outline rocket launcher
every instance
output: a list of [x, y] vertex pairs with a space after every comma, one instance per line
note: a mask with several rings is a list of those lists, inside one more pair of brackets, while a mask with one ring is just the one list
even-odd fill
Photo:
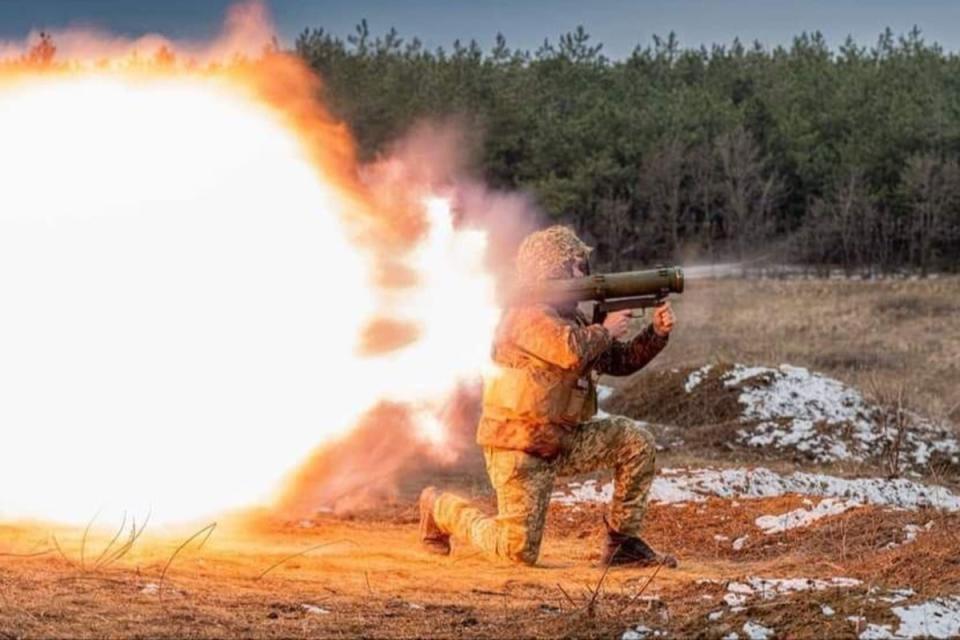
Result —
[[538, 303], [563, 305], [588, 301], [595, 301], [593, 323], [602, 323], [609, 312], [630, 309], [642, 309], [654, 307], [663, 303], [671, 293], [681, 294], [684, 289], [684, 276], [682, 268], [674, 266], [646, 270], [592, 275], [577, 278], [545, 280], [517, 289], [514, 299], [519, 304], [529, 304]]

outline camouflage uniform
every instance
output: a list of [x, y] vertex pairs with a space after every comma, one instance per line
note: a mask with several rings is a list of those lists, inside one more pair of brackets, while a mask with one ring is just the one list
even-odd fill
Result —
[[[556, 476], [614, 469], [614, 495], [608, 523], [618, 533], [637, 537], [654, 473], [655, 450], [652, 435], [629, 418], [614, 416], [596, 417], [596, 379], [598, 374], [629, 375], [644, 366], [664, 347], [668, 339], [659, 336], [649, 326], [629, 343], [613, 340], [604, 326], [590, 325], [576, 307], [533, 305], [509, 310], [499, 325], [494, 347], [494, 361], [502, 367], [501, 373], [485, 380], [484, 409], [476, 440], [483, 446], [488, 474], [497, 493], [498, 515], [491, 518], [460, 497], [445, 493], [436, 498], [432, 515], [441, 531], [471, 543], [494, 557], [531, 564], [537, 561], [547, 509]], [[531, 235], [519, 249], [517, 268], [520, 281], [570, 277], [574, 263], [587, 257], [589, 249], [566, 227], [554, 227]]]

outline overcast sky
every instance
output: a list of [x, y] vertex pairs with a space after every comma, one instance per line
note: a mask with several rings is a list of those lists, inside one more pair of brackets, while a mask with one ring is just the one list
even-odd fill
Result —
[[[534, 50], [547, 36], [552, 39], [582, 23], [597, 41], [604, 43], [604, 53], [614, 57], [627, 55], [638, 42], [649, 43], [651, 35], [676, 31], [683, 46], [730, 42], [734, 37], [771, 44], [789, 43], [791, 37], [804, 30], [821, 30], [832, 45], [837, 45], [850, 33], [862, 44], [873, 44], [886, 25], [901, 33], [918, 24], [928, 40], [938, 41], [951, 51], [960, 48], [960, 1], [949, 0], [539, 0], [269, 0], [269, 5], [283, 40], [289, 44], [304, 27], [320, 27], [345, 37], [362, 18], [366, 18], [375, 34], [396, 26], [402, 36], [419, 36], [430, 48], [472, 38], [488, 46], [498, 31], [504, 34], [511, 45]], [[74, 24], [93, 25], [133, 37], [154, 31], [176, 38], [205, 38], [217, 32], [229, 0], [0, 0], [0, 39], [20, 39], [32, 28], [57, 28]]]

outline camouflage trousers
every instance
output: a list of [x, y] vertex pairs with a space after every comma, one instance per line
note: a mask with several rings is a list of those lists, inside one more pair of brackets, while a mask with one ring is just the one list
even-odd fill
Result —
[[498, 514], [494, 517], [488, 516], [462, 498], [448, 493], [441, 494], [434, 504], [434, 517], [440, 528], [457, 539], [467, 541], [492, 557], [533, 565], [538, 559], [547, 510], [556, 477], [609, 469], [614, 469], [614, 491], [608, 521], [614, 530], [627, 535], [638, 535], [655, 469], [655, 447], [652, 435], [630, 418], [611, 416], [592, 420], [576, 428], [568, 445], [558, 457], [549, 461], [520, 451], [492, 448], [484, 449], [487, 471], [497, 496]]

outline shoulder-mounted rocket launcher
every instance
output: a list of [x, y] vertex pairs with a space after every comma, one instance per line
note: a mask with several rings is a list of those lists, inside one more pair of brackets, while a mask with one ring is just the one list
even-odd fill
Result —
[[589, 301], [595, 301], [593, 323], [602, 323], [609, 312], [630, 309], [641, 309], [654, 307], [663, 303], [671, 293], [681, 294], [684, 289], [684, 276], [682, 268], [675, 266], [636, 271], [591, 275], [578, 278], [545, 280], [521, 287], [514, 293], [515, 304], [568, 304]]

